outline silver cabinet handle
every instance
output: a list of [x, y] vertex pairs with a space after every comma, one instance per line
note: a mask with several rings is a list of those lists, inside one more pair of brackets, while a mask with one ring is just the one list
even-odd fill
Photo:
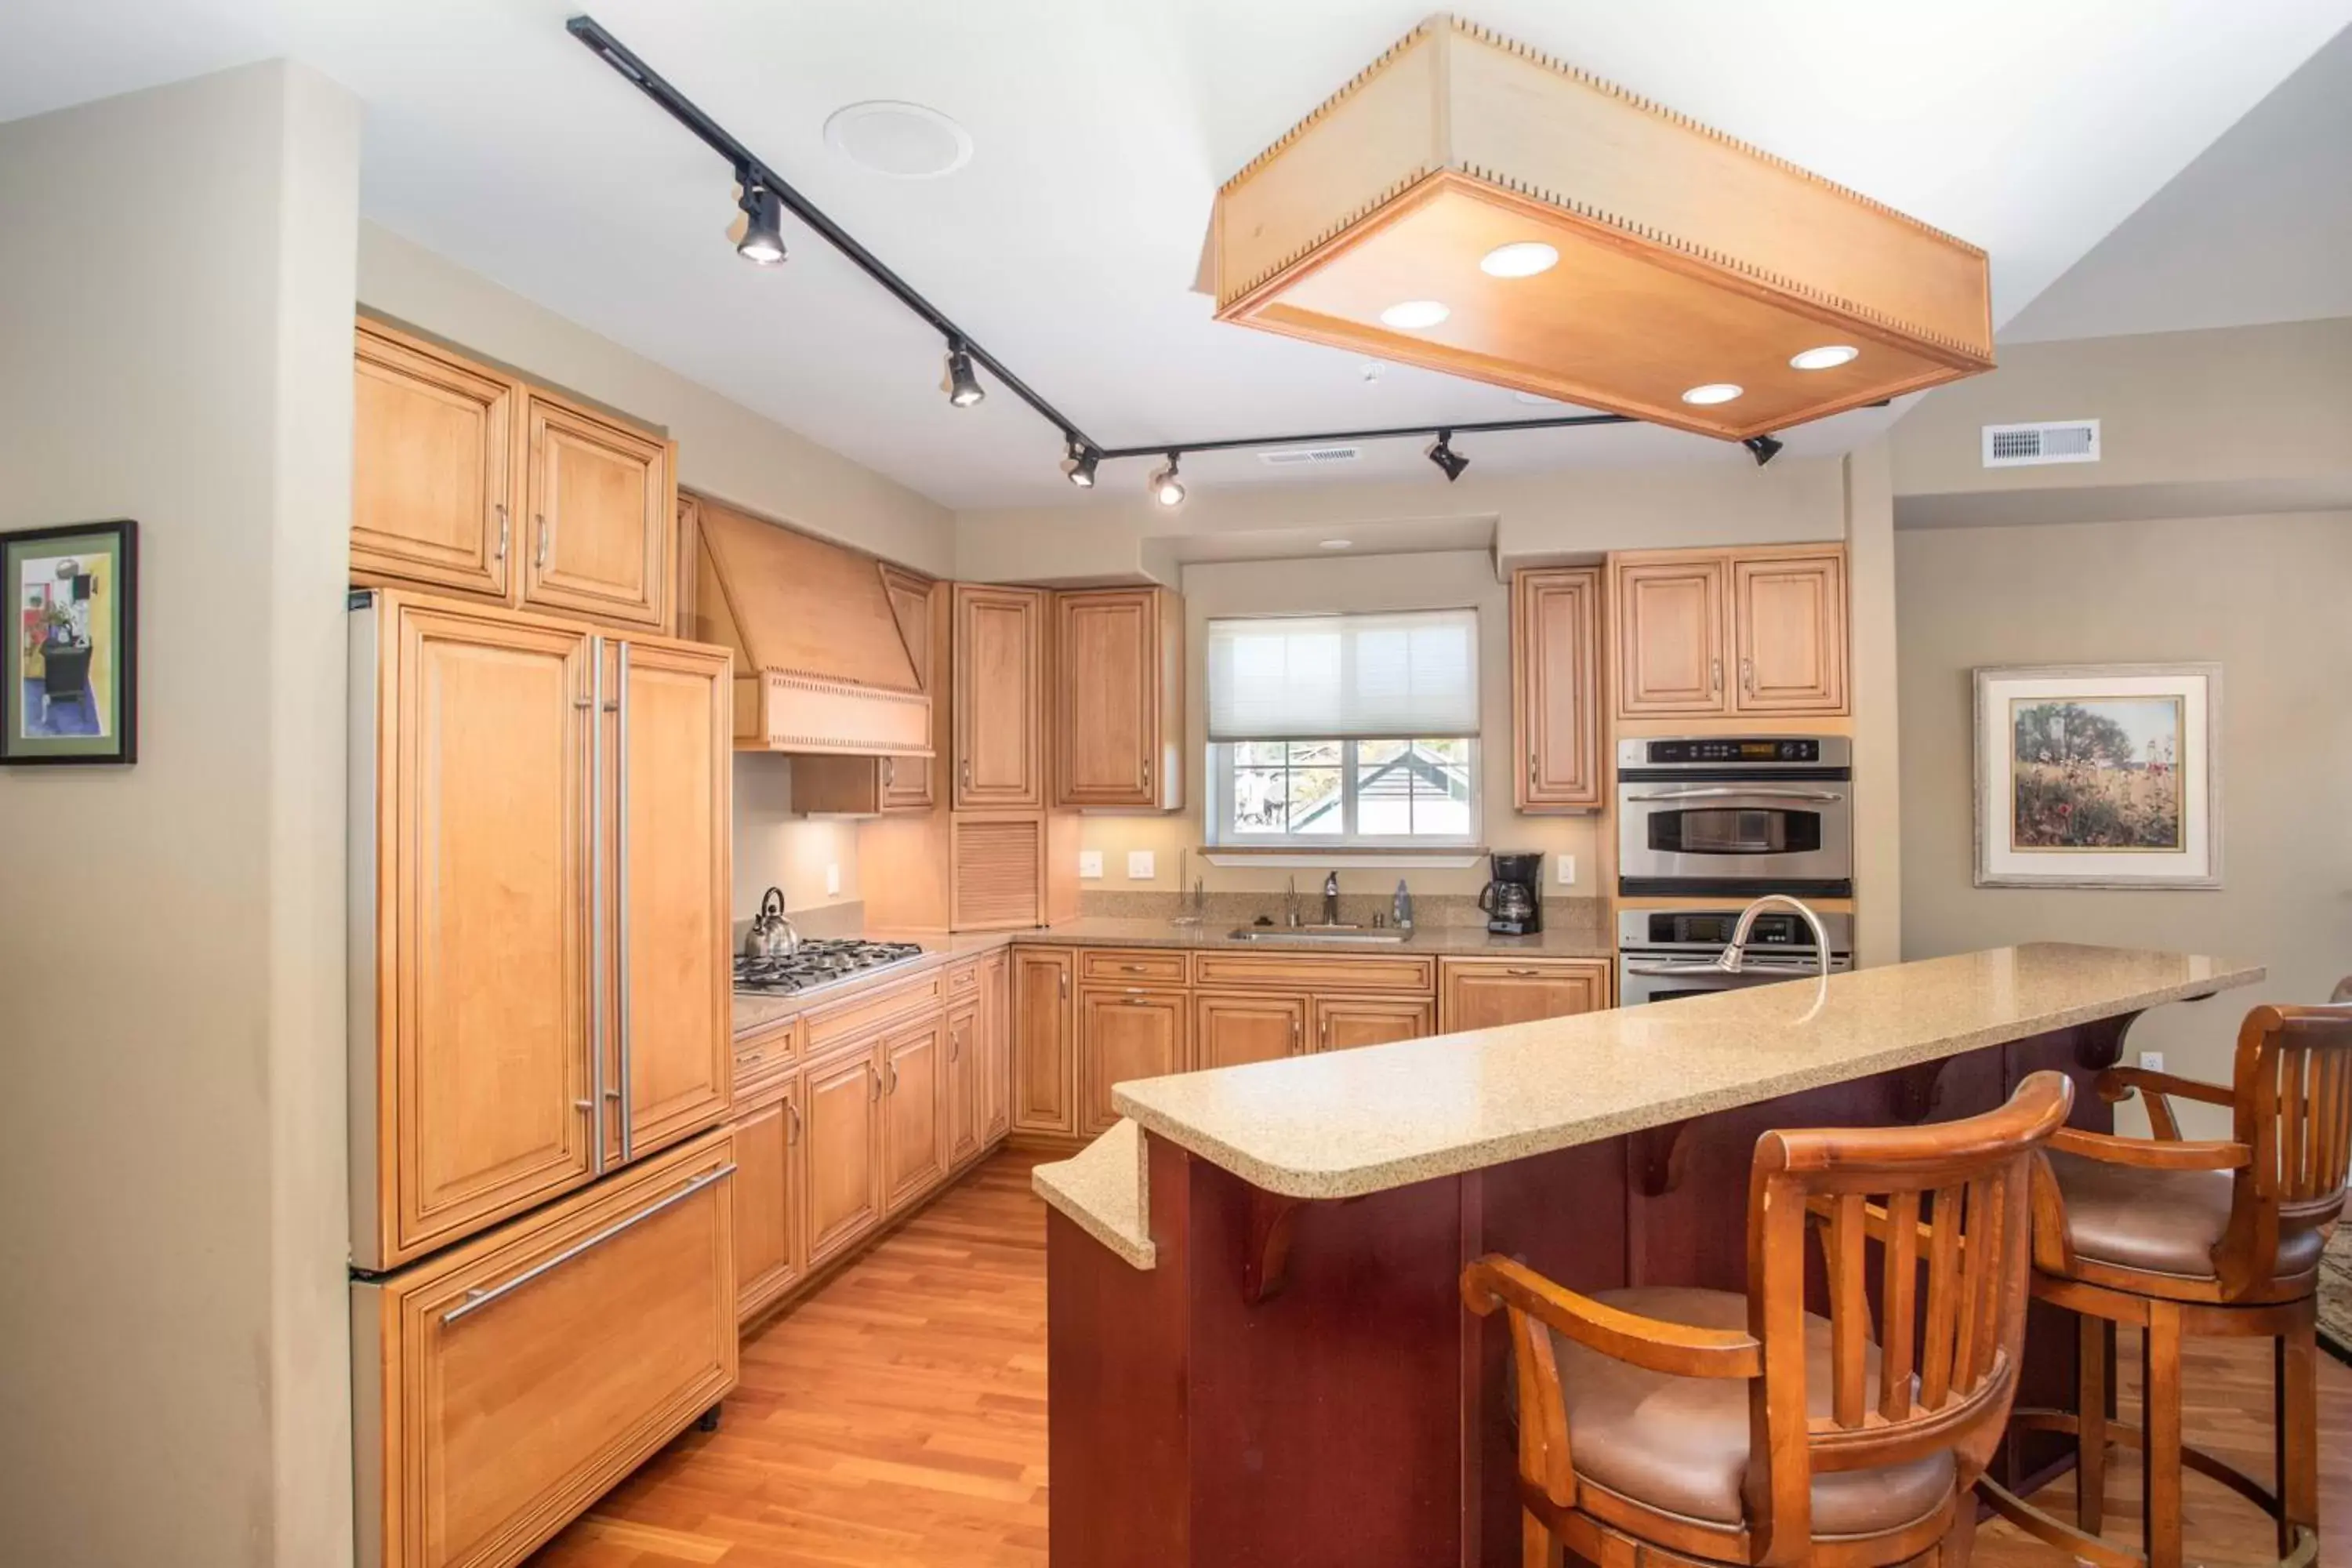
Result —
[[1119, 968], [1124, 973], [1141, 974], [1147, 972], [1145, 966], [1140, 964], [1129, 963], [1120, 964]]
[[499, 525], [499, 533], [495, 559], [501, 563], [508, 559], [510, 530], [508, 508], [504, 502], [496, 504], [496, 510]]
[[899, 1091], [899, 1076], [896, 1060], [888, 1062], [888, 1091], [893, 1097]]
[[1531, 788], [1538, 784], [1538, 757], [1534, 753], [1529, 753], [1528, 783]]
[[1066, 969], [1058, 973], [1059, 991], [1062, 999], [1067, 1000], [1069, 994], [1069, 975]]
[[895, 758], [886, 756], [883, 760], [883, 783], [886, 789], [895, 786]]
[[630, 644], [623, 639], [617, 646], [615, 778], [616, 782], [615, 866], [617, 910], [614, 957], [617, 977], [617, 1059], [620, 1159], [625, 1163], [634, 1158], [631, 974], [631, 900], [629, 702]]
[[1291, 1047], [1294, 1054], [1297, 1051], [1301, 1043], [1302, 1029], [1299, 1018], [1295, 1014], [1290, 1021]]
[[1782, 800], [1824, 804], [1837, 803], [1844, 798], [1842, 793], [1767, 786], [1759, 787], [1713, 786], [1665, 790], [1631, 795], [1624, 797], [1628, 803], [1654, 803], [1731, 799]]
[[1142, 785], [1148, 790], [1151, 787], [1153, 773], [1153, 762], [1148, 755], [1143, 761], [1142, 769]]
[[1507, 967], [1505, 972], [1507, 975], [1517, 977], [1540, 977], [1541, 971], [1531, 968]]
[[547, 565], [550, 545], [550, 529], [543, 513], [535, 514], [537, 540], [535, 563], [537, 569], [543, 572]]
[[964, 787], [970, 788], [971, 784], [971, 766], [968, 757], [961, 760], [961, 782]]
[[1722, 660], [1718, 656], [1710, 660], [1710, 691], [1718, 692], [1722, 689]]
[[802, 1117], [795, 1101], [788, 1098], [782, 1102], [790, 1119], [788, 1133], [788, 1147], [800, 1143], [803, 1129]]
[[441, 1313], [440, 1321], [446, 1327], [557, 1268], [736, 1172], [737, 1166], [731, 1163], [691, 1179], [670, 1194], [495, 1287], [470, 1289], [462, 1301]]
[[1752, 658], [1743, 657], [1740, 661], [1740, 674], [1743, 691], [1752, 695], [1755, 689]]
[[591, 949], [586, 978], [590, 988], [590, 1047], [592, 1096], [596, 1108], [593, 1128], [593, 1173], [601, 1175], [605, 1168], [605, 1142], [602, 1106], [611, 1092], [604, 1080], [604, 1046], [606, 1030], [604, 973], [605, 908], [604, 896], [603, 743], [603, 637], [592, 635], [587, 640], [591, 669], [590, 694], [585, 705], [589, 731], [588, 762]]

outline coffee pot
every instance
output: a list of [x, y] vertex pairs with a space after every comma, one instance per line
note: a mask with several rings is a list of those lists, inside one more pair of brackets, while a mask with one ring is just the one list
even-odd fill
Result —
[[1488, 914], [1487, 928], [1491, 932], [1513, 935], [1528, 935], [1542, 931], [1539, 884], [1543, 857], [1538, 853], [1495, 853], [1491, 858], [1494, 877], [1479, 894], [1479, 908]]

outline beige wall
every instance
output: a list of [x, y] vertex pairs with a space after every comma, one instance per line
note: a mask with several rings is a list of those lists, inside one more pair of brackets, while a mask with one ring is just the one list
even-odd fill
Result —
[[122, 516], [141, 522], [140, 759], [134, 767], [0, 770], [0, 993], [10, 998], [0, 1120], [0, 1553], [14, 1563], [331, 1567], [351, 1558], [343, 1079], [343, 626], [359, 108], [346, 94], [304, 68], [269, 63], [0, 126], [0, 530]]
[[[764, 889], [774, 885], [782, 890], [788, 910], [797, 912], [828, 904], [860, 900], [856, 821], [793, 816], [790, 756], [739, 752], [734, 763], [733, 915], [740, 921], [754, 915]], [[839, 890], [827, 891], [827, 867], [839, 868]]]
[[[2252, 957], [2270, 964], [2271, 979], [2257, 991], [2154, 1011], [2134, 1028], [2127, 1048], [2164, 1050], [2170, 1070], [2226, 1082], [2236, 1023], [2253, 999], [2318, 1003], [2352, 966], [2352, 835], [2344, 828], [2344, 781], [2352, 775], [2352, 640], [2344, 634], [2345, 605], [2352, 603], [2352, 511], [2013, 528], [1906, 531], [1896, 536], [1902, 729], [1904, 941], [1910, 958], [2038, 939], [2139, 945]], [[2215, 891], [2112, 891], [1977, 889], [1972, 887], [1971, 669], [1978, 665], [2217, 659], [2222, 666], [2223, 888]]]
[[1889, 447], [1883, 438], [1858, 449], [1844, 460], [1850, 637], [1849, 686], [1854, 744], [1854, 839], [1856, 900], [1856, 963], [1862, 966], [1899, 962], [1903, 955], [1902, 843], [1903, 800], [1899, 769], [1898, 625], [1895, 603], [1896, 556]]

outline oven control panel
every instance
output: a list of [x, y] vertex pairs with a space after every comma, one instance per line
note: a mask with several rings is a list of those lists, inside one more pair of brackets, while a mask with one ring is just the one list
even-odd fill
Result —
[[1821, 741], [1817, 738], [1700, 738], [1652, 741], [1646, 743], [1646, 761], [1653, 765], [1757, 763], [1818, 763], [1821, 759]]

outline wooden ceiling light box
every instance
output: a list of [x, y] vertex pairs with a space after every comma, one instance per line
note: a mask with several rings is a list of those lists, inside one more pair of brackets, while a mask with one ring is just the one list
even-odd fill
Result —
[[[1441, 16], [1424, 23], [1221, 188], [1209, 247], [1219, 319], [1725, 438], [1743, 439], [1993, 368], [1989, 274], [1981, 249], [1478, 26]], [[1542, 252], [1494, 257], [1503, 246], [1550, 247], [1558, 263], [1524, 276], [1494, 275]], [[1383, 322], [1402, 305], [1441, 304], [1444, 319], [1415, 327]], [[1790, 362], [1808, 350], [1858, 350], [1831, 368], [1800, 370]], [[1737, 388], [1727, 402], [1691, 403], [1684, 394], [1706, 386]]]

